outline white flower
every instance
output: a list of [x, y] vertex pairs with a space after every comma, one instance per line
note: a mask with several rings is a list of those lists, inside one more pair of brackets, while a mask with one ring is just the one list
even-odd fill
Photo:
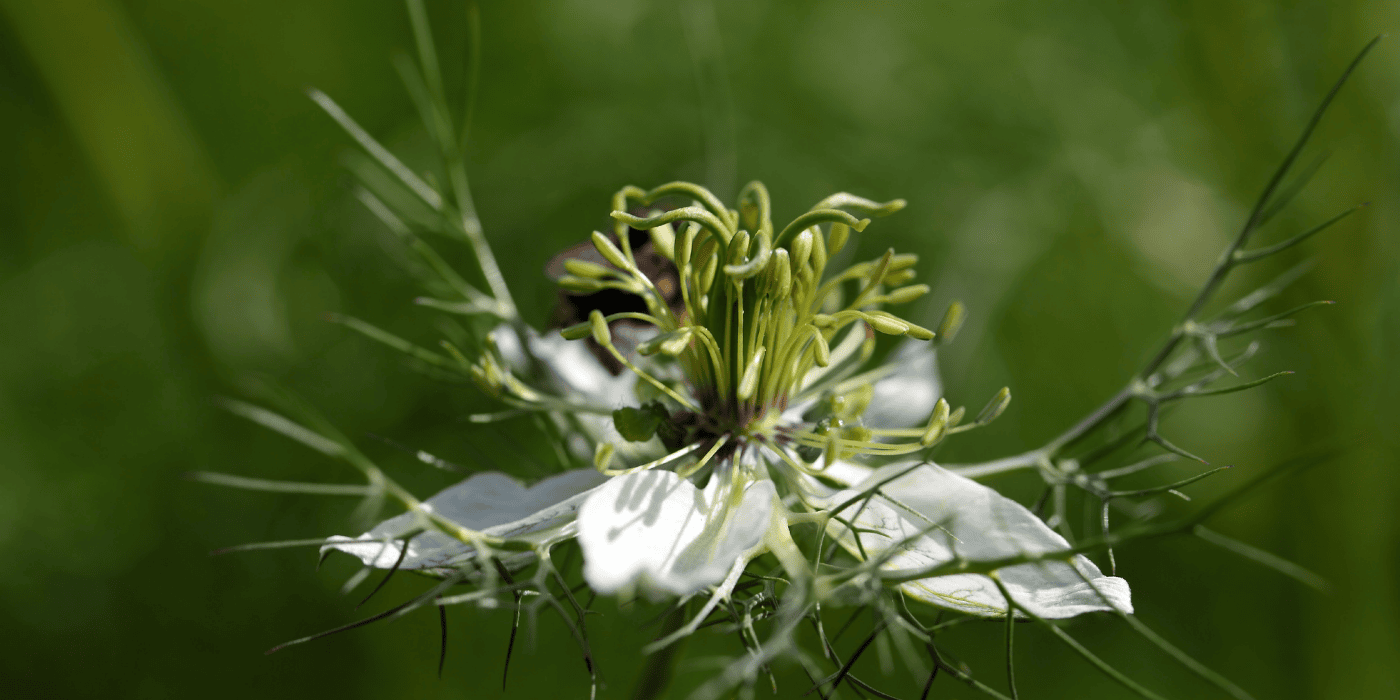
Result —
[[[523, 382], [533, 363], [512, 333], [500, 333], [473, 373], [484, 388], [516, 406], [547, 411], [564, 427], [580, 427], [570, 436], [572, 452], [592, 456], [598, 469], [563, 472], [528, 488], [501, 473], [475, 475], [355, 539], [334, 537], [326, 547], [356, 555], [367, 565], [447, 573], [476, 559], [472, 544], [435, 529], [425, 513], [441, 516], [474, 533], [540, 547], [576, 538], [584, 555], [583, 577], [595, 593], [687, 596], [710, 591], [710, 602], [692, 625], [731, 592], [750, 561], [768, 552], [775, 556], [792, 582], [817, 580], [832, 568], [811, 545], [805, 553], [797, 539], [835, 541], [848, 555], [846, 570], [868, 579], [894, 579], [906, 595], [929, 604], [975, 615], [1006, 615], [1008, 604], [994, 580], [983, 574], [927, 575], [923, 572], [952, 561], [993, 561], [1066, 550], [1068, 543], [1025, 508], [978, 483], [911, 458], [958, 430], [963, 410], [951, 411], [941, 392], [930, 331], [876, 308], [916, 298], [929, 289], [922, 285], [897, 287], [912, 277], [914, 257], [888, 254], [828, 276], [826, 261], [843, 247], [851, 229], [865, 226], [839, 207], [880, 214], [902, 207], [836, 194], [779, 235], [767, 219], [766, 191], [755, 183], [744, 189], [742, 215], [710, 203], [713, 196], [689, 184], [662, 186], [661, 193], [687, 193], [703, 204], [640, 220], [615, 211], [615, 219], [653, 231], [653, 245], [670, 261], [682, 295], [666, 298], [636, 264], [624, 225], [613, 239], [594, 234], [598, 254], [610, 264], [570, 260], [561, 285], [580, 294], [618, 288], [643, 298], [649, 313], [592, 311], [588, 321], [555, 334], [525, 338], [545, 374]], [[995, 574], [1018, 608], [1040, 617], [1062, 618], [1099, 610], [1132, 611], [1128, 585], [1079, 555], [1002, 567]], [[655, 326], [626, 352], [613, 343], [611, 322], [625, 319]], [[868, 368], [875, 332], [908, 336], [882, 367]], [[614, 376], [583, 345], [589, 339], [630, 371]], [[517, 546], [499, 560], [508, 567], [527, 564], [532, 552]], [[995, 418], [1009, 397], [1005, 392], [975, 424]], [[660, 398], [638, 407], [642, 392]], [[679, 234], [672, 222], [691, 222]], [[833, 222], [826, 236], [816, 224]]]
[[[593, 470], [576, 470], [549, 477], [528, 488], [512, 477], [498, 473], [477, 474], [429, 498], [425, 507], [465, 527], [492, 535], [554, 542], [576, 536], [585, 553], [585, 578], [594, 591], [607, 595], [637, 586], [646, 592], [688, 595], [722, 584], [731, 573], [767, 549], [771, 531], [786, 512], [769, 477], [739, 486], [715, 477], [702, 489], [666, 470], [649, 470], [608, 478]], [[822, 472], [827, 479], [846, 484], [846, 489], [829, 488], [810, 477], [803, 479], [802, 501], [819, 510], [856, 500], [837, 514], [863, 529], [859, 539], [867, 555], [878, 555], [897, 543], [899, 551], [881, 567], [887, 571], [926, 569], [953, 559], [985, 560], [1065, 549], [1067, 542], [1021, 505], [980, 484], [930, 464], [909, 469], [913, 462], [897, 462], [874, 470], [844, 459]], [[1047, 619], [1103, 610], [1133, 611], [1126, 581], [1105, 575], [1087, 558], [1077, 555], [1074, 566], [1059, 562], [1027, 564], [1002, 570], [999, 576], [1018, 604]], [[473, 558], [472, 547], [430, 528], [412, 537], [400, 563], [402, 537], [425, 527], [411, 512], [387, 520], [356, 539], [336, 537], [326, 546], [357, 556], [368, 566], [413, 570], [446, 570]], [[892, 427], [931, 411], [939, 390], [932, 348], [908, 343], [892, 353], [893, 371], [872, 385], [874, 396], [887, 400], [878, 415]], [[934, 605], [980, 615], [1004, 615], [1006, 603], [991, 579], [981, 575], [951, 575], [913, 581], [900, 586], [909, 596]], [[544, 355], [551, 371], [564, 385], [596, 388], [598, 402], [610, 406], [629, 389], [585, 351]], [[832, 521], [827, 532], [854, 555], [858, 550], [848, 526]], [[907, 474], [884, 485], [878, 494], [862, 499], [862, 488], [903, 471]], [[580, 344], [542, 344], [541, 348], [563, 350]]]

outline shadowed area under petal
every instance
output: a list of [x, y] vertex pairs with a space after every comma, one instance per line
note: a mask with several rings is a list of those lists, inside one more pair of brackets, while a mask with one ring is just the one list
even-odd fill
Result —
[[893, 371], [873, 384], [873, 398], [862, 418], [867, 426], [880, 428], [902, 428], [920, 425], [926, 422], [942, 392], [941, 382], [937, 370], [936, 351], [930, 343], [917, 340], [903, 340], [886, 361], [893, 366]]

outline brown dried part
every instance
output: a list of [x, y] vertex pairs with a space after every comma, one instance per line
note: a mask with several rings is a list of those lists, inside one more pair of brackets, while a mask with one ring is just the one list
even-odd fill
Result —
[[[623, 312], [649, 312], [645, 303], [639, 296], [618, 290], [604, 290], [589, 294], [577, 294], [560, 288], [548, 328], [563, 328], [587, 321], [592, 311], [596, 309], [606, 315]], [[656, 251], [647, 231], [629, 228], [628, 236], [638, 268], [654, 285], [674, 314], [680, 317], [684, 313], [678, 272], [674, 264]], [[565, 274], [564, 261], [570, 259], [584, 260], [615, 269], [594, 247], [591, 242], [584, 242], [563, 251], [548, 262], [545, 271], [547, 276], [556, 281]], [[618, 349], [626, 355], [633, 350], [647, 324], [630, 320], [617, 320], [610, 324]], [[611, 354], [590, 337], [585, 340], [590, 351], [614, 376], [620, 374], [624, 368]], [[616, 244], [621, 243], [613, 233], [607, 236]], [[632, 213], [642, 216], [647, 213], [640, 210]]]

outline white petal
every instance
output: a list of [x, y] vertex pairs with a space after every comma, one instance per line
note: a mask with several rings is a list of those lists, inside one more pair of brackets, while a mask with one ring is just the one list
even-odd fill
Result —
[[863, 324], [854, 324], [845, 333], [841, 341], [830, 348], [830, 362], [826, 367], [816, 366], [811, 368], [806, 374], [800, 384], [801, 390], [805, 390], [827, 378], [834, 372], [841, 372], [854, 369], [853, 359], [867, 338], [873, 335]]
[[532, 351], [546, 366], [562, 389], [568, 393], [583, 397], [589, 404], [606, 408], [615, 408], [636, 403], [634, 388], [637, 379], [634, 373], [626, 370], [615, 376], [590, 352], [585, 341], [569, 341], [553, 330], [545, 332], [542, 337], [532, 338], [530, 345]]
[[[531, 353], [543, 363], [557, 389], [569, 395], [582, 398], [592, 405], [613, 408], [635, 403], [634, 387], [637, 376], [628, 370], [615, 376], [591, 353], [585, 341], [571, 341], [562, 337], [557, 330], [547, 330], [541, 335], [529, 328], [528, 340]], [[525, 372], [530, 367], [515, 332], [509, 325], [503, 324], [493, 329], [492, 334], [501, 356], [515, 372]]]
[[[442, 491], [425, 501], [424, 507], [466, 528], [497, 536], [524, 538], [571, 528], [574, 516], [590, 490], [600, 485], [607, 478], [593, 470], [574, 470], [547, 478], [528, 488], [512, 477], [494, 472], [477, 474]], [[367, 565], [383, 568], [391, 568], [401, 555], [402, 536], [420, 527], [420, 521], [411, 511], [387, 520], [355, 539], [339, 536], [329, 538], [327, 547], [357, 556]], [[410, 570], [445, 568], [469, 556], [473, 548], [437, 530], [428, 530], [410, 539], [399, 568]]]
[[874, 396], [863, 417], [865, 425], [882, 428], [904, 428], [926, 423], [942, 391], [936, 364], [936, 351], [928, 341], [904, 340], [891, 354], [887, 361], [895, 366], [893, 372], [873, 383]]
[[584, 575], [593, 591], [607, 595], [637, 584], [647, 591], [686, 595], [723, 581], [736, 560], [759, 547], [769, 526], [775, 495], [772, 481], [754, 481], [731, 508], [728, 489], [720, 487], [717, 476], [704, 492], [669, 471], [652, 470], [616, 477], [589, 495], [578, 515], [578, 539], [585, 557]]
[[[874, 530], [858, 536], [867, 553], [874, 554], [898, 545], [899, 550], [882, 568], [888, 570], [920, 570], [952, 560], [956, 554], [970, 560], [985, 560], [1064, 549], [1069, 544], [1026, 508], [985, 486], [932, 465], [922, 465], [879, 489], [884, 493], [841, 511], [859, 527]], [[1017, 604], [1044, 618], [1067, 618], [1086, 612], [1110, 610], [1132, 611], [1129, 587], [1122, 578], [1104, 576], [1094, 563], [1082, 555], [1074, 557], [1074, 566], [1061, 562], [1026, 564], [1000, 570], [999, 575]], [[903, 584], [904, 593], [931, 604], [979, 615], [1003, 615], [1008, 605], [990, 577], [967, 574], [927, 578]], [[908, 462], [876, 469], [856, 487], [809, 499], [819, 507], [833, 507], [861, 493], [863, 489], [911, 467]], [[828, 528], [848, 551], [857, 552], [854, 539], [844, 525], [834, 522]], [[940, 526], [927, 532], [932, 523]]]

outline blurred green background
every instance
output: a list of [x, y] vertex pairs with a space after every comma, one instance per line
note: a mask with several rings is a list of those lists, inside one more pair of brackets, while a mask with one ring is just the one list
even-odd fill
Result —
[[[234, 543], [350, 532], [353, 502], [219, 490], [181, 480], [191, 469], [304, 480], [353, 479], [342, 467], [216, 409], [213, 396], [245, 396], [243, 380], [258, 372], [299, 391], [421, 495], [451, 483], [370, 433], [477, 468], [539, 473], [507, 432], [469, 428], [459, 416], [487, 405], [471, 387], [439, 385], [412, 372], [393, 354], [322, 320], [328, 310], [355, 314], [426, 343], [436, 335], [408, 277], [393, 265], [379, 225], [349, 196], [348, 139], [302, 93], [320, 87], [419, 170], [433, 167], [427, 140], [389, 60], [412, 45], [402, 5], [321, 0], [0, 0], [0, 562], [0, 676], [15, 697], [583, 697], [588, 677], [561, 625], [547, 616], [519, 642], [508, 693], [498, 688], [509, 615], [453, 609], [446, 673], [436, 680], [437, 620], [428, 612], [264, 657], [272, 644], [356, 619], [355, 597], [337, 594], [350, 565], [298, 549], [209, 558], [208, 551]], [[1171, 326], [1324, 91], [1368, 38], [1398, 26], [1395, 3], [1008, 3], [566, 0], [483, 4], [482, 79], [468, 158], [482, 218], [528, 319], [542, 323], [553, 299], [543, 262], [605, 223], [610, 193], [622, 185], [698, 179], [731, 198], [746, 179], [765, 180], [784, 219], [837, 189], [911, 204], [858, 239], [863, 256], [893, 245], [920, 252], [931, 299], [913, 318], [932, 324], [950, 298], [967, 300], [971, 322], [942, 360], [949, 394], [975, 407], [1005, 383], [1017, 398], [997, 425], [949, 450], [961, 462], [1035, 447], [1116, 390]], [[1237, 470], [1191, 490], [1206, 499], [1305, 449], [1343, 444], [1343, 456], [1264, 490], [1211, 521], [1214, 528], [1299, 562], [1334, 582], [1327, 596], [1192, 539], [1147, 542], [1118, 555], [1142, 619], [1261, 698], [1383, 698], [1400, 696], [1400, 474], [1396, 473], [1400, 334], [1397, 243], [1400, 44], [1383, 42], [1340, 97], [1314, 143], [1332, 159], [1265, 239], [1278, 240], [1361, 200], [1374, 205], [1316, 241], [1241, 276], [1256, 283], [1307, 256], [1317, 265], [1275, 308], [1322, 297], [1340, 302], [1266, 338], [1252, 375], [1292, 368], [1299, 374], [1257, 391], [1196, 403], [1165, 426], [1177, 443]], [[1207, 697], [1213, 691], [1111, 619], [1081, 618], [1074, 633], [1138, 680], [1171, 697]], [[1121, 697], [1126, 694], [1036, 629], [1019, 636], [1023, 697]], [[626, 697], [638, 673], [643, 616], [602, 604], [590, 628], [609, 697]], [[460, 84], [465, 44], [461, 4], [429, 2], [450, 84]], [[1000, 629], [970, 631], [955, 645], [980, 677], [1001, 686]], [[738, 649], [732, 639], [701, 635], [690, 642], [689, 658]], [[422, 587], [402, 576], [365, 609], [377, 611]], [[1034, 479], [1019, 474], [992, 483], [1017, 497], [1034, 497]], [[709, 668], [683, 662], [675, 687], [694, 686]], [[974, 697], [973, 690], [942, 677], [933, 697]], [[789, 669], [779, 695], [793, 697], [808, 686]], [[922, 678], [887, 683], [913, 696]]]

